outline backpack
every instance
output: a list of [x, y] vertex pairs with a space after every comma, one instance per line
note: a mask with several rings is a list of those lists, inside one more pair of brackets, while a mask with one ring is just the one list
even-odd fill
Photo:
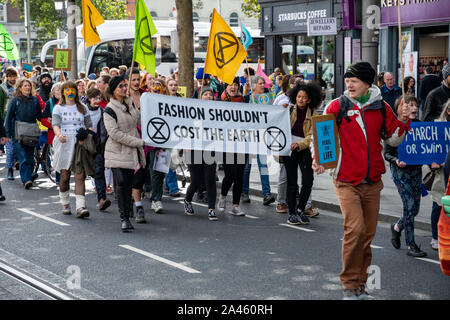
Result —
[[[339, 130], [343, 118], [348, 122], [352, 121], [351, 120], [348, 116], [348, 111], [353, 109], [353, 103], [346, 97], [342, 95], [339, 99], [339, 110], [336, 119], [337, 126]], [[375, 108], [379, 109], [382, 115], [382, 123], [381, 136], [383, 140], [387, 138], [386, 129], [385, 119], [386, 117], [386, 108], [383, 100], [378, 100], [372, 105], [377, 107]]]

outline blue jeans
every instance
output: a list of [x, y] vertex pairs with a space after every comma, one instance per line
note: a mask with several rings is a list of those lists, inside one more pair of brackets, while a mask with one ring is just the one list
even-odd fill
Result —
[[[262, 155], [257, 155], [257, 160], [261, 183], [262, 185], [262, 190], [263, 196], [270, 194], [271, 190], [270, 188], [269, 175], [267, 164], [267, 157]], [[245, 165], [243, 177], [243, 184], [242, 193], [247, 194], [249, 193], [249, 181], [251, 169], [251, 157], [249, 157]]]
[[168, 190], [169, 190], [169, 194], [171, 194], [179, 192], [177, 178], [176, 172], [170, 168], [169, 171], [166, 176], [165, 181], [165, 189]]
[[433, 201], [432, 207], [431, 218], [432, 239], [438, 240], [438, 224], [442, 207], [437, 204], [437, 203]]
[[19, 160], [21, 181], [25, 184], [27, 182], [32, 180], [32, 175], [34, 164], [34, 147], [24, 146], [18, 142], [14, 142], [14, 147], [18, 161]]

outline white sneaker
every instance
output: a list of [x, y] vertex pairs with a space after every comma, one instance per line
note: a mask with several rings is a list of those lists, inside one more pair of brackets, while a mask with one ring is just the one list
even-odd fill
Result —
[[151, 206], [152, 210], [154, 210], [155, 213], [158, 213], [163, 210], [162, 202], [160, 201], [153, 201]]
[[239, 206], [237, 207], [233, 206], [232, 210], [229, 212], [233, 215], [238, 216], [245, 216], [245, 213], [241, 210]]
[[225, 210], [226, 202], [226, 198], [224, 197], [219, 196], [218, 206], [218, 210], [219, 212], [223, 212]]
[[439, 243], [437, 239], [432, 239], [430, 244], [433, 250], [438, 250], [439, 248]]

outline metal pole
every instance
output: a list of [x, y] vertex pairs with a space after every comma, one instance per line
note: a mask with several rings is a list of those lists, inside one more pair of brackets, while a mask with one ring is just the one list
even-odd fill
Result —
[[221, 0], [217, 0], [217, 2], [218, 10], [217, 10], [220, 16], [222, 14], [221, 9]]
[[25, 22], [25, 28], [27, 36], [27, 62], [31, 64], [32, 63], [31, 54], [31, 35], [30, 16], [30, 7], [29, 0], [24, 0]]
[[78, 59], [77, 54], [77, 38], [76, 30], [77, 12], [75, 2], [74, 0], [68, 0], [67, 17], [68, 41], [68, 48], [72, 48], [71, 70], [68, 77], [71, 81], [77, 79], [78, 75], [78, 67], [77, 63]]
[[373, 11], [370, 9], [379, 5], [379, 0], [363, 0], [362, 3], [362, 34], [361, 38], [362, 60], [370, 63], [375, 70], [377, 70], [378, 60], [378, 26], [375, 26], [373, 22], [378, 20], [373, 20]]

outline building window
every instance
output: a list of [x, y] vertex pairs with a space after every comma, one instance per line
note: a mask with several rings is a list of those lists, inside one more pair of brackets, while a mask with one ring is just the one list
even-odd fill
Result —
[[155, 11], [151, 11], [150, 14], [152, 18], [153, 19], [157, 19], [158, 17], [157, 13]]
[[0, 4], [0, 22], [7, 22], [7, 5], [5, 4]]
[[239, 25], [239, 19], [238, 14], [233, 12], [232, 14], [231, 12], [230, 19], [230, 26], [233, 27], [238, 27]]
[[199, 15], [195, 12], [193, 12], [193, 22], [199, 22]]

